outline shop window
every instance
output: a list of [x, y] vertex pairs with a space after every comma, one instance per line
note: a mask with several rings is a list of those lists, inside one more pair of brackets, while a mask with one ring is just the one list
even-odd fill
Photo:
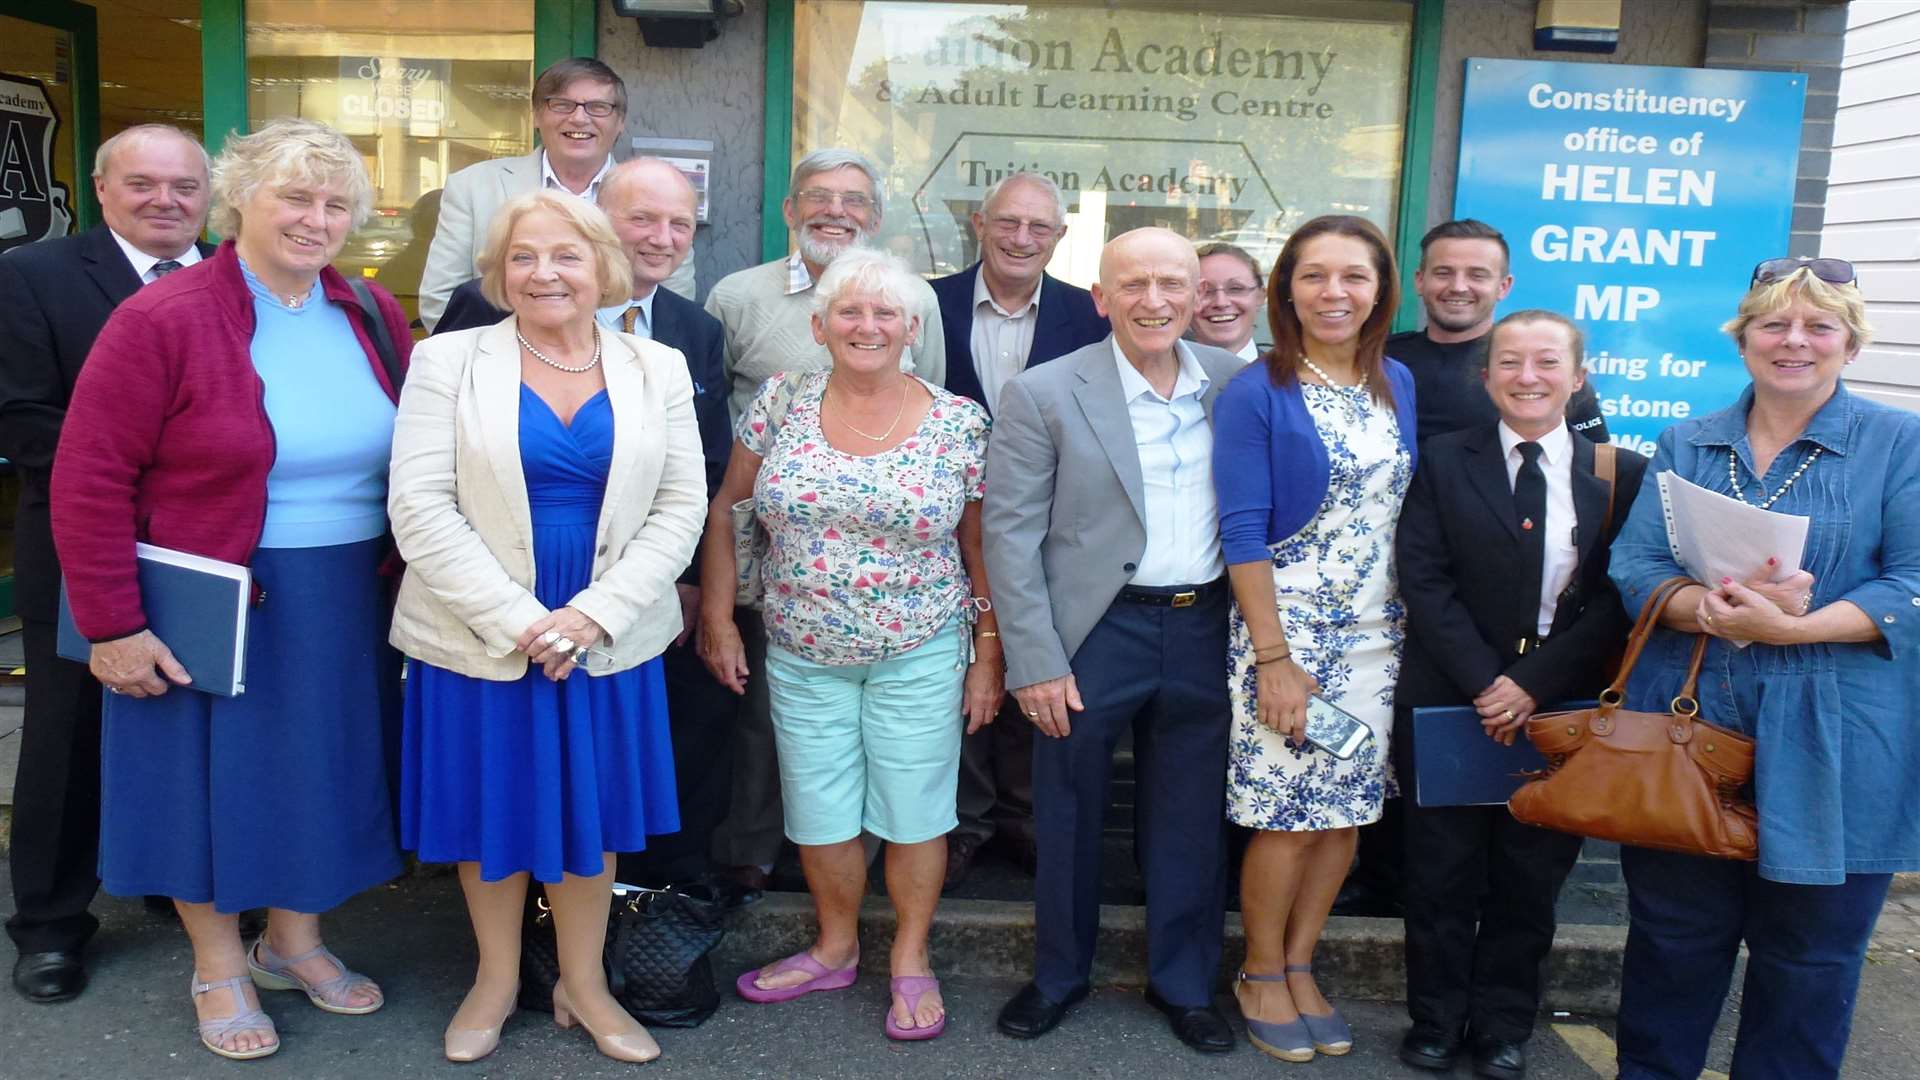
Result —
[[439, 194], [449, 174], [478, 161], [530, 152], [533, 135], [529, 98], [533, 77], [535, 0], [464, 0], [457, 4], [391, 0], [363, 0], [350, 4], [289, 0], [248, 0], [246, 33], [249, 121], [255, 128], [275, 117], [297, 116], [329, 123], [350, 137], [363, 154], [376, 191], [374, 215], [348, 242], [335, 267], [343, 273], [377, 279], [414, 312], [419, 281], [438, 215]]
[[1236, 242], [1269, 268], [1291, 230], [1316, 215], [1338, 211], [1366, 216], [1391, 234], [1400, 178], [1413, 9], [1408, 2], [1265, 0], [1188, 5], [1069, 2], [1002, 4], [797, 0], [795, 30], [794, 158], [826, 145], [856, 148], [875, 158], [886, 178], [887, 211], [879, 240], [931, 277], [972, 264], [978, 248], [968, 220], [987, 188], [1011, 170], [1043, 171], [1060, 183], [1068, 203], [1069, 231], [1049, 269], [1082, 286], [1096, 278], [1099, 247], [1116, 233], [1148, 224], [1168, 227], [1198, 241]]

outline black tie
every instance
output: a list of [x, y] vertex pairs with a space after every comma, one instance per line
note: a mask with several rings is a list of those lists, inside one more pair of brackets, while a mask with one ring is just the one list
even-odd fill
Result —
[[179, 261], [171, 259], [163, 259], [154, 263], [150, 269], [153, 279], [157, 281], [172, 272], [181, 269], [182, 265]]
[[1514, 482], [1515, 508], [1521, 535], [1520, 550], [1521, 562], [1517, 579], [1522, 584], [1518, 594], [1526, 598], [1523, 606], [1527, 613], [1522, 632], [1529, 637], [1536, 633], [1541, 584], [1544, 571], [1544, 555], [1547, 501], [1547, 485], [1540, 463], [1542, 448], [1537, 442], [1520, 442], [1517, 447], [1523, 459]]

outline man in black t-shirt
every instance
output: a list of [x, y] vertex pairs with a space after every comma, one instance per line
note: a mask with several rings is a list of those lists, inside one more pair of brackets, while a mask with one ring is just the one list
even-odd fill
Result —
[[[1512, 289], [1508, 245], [1500, 232], [1480, 220], [1464, 219], [1441, 223], [1423, 236], [1421, 265], [1416, 275], [1416, 291], [1426, 311], [1427, 327], [1389, 337], [1386, 354], [1408, 365], [1415, 385], [1418, 440], [1424, 444], [1431, 436], [1494, 423], [1500, 415], [1485, 391], [1482, 374], [1497, 305]], [[1394, 917], [1401, 915], [1403, 853], [1401, 804], [1390, 799], [1379, 822], [1360, 828], [1357, 863], [1334, 903], [1334, 914]], [[1608, 440], [1604, 419], [1590, 379], [1573, 395], [1566, 410], [1570, 428], [1599, 443]], [[1411, 798], [1412, 777], [1402, 777], [1403, 798]]]
[[[1427, 327], [1388, 338], [1387, 354], [1409, 366], [1415, 382], [1418, 436], [1422, 443], [1433, 436], [1495, 422], [1499, 416], [1484, 388], [1481, 373], [1497, 305], [1512, 289], [1508, 245], [1500, 232], [1479, 220], [1467, 219], [1444, 222], [1423, 236], [1421, 265], [1416, 275], [1416, 291], [1427, 313]], [[1607, 432], [1591, 380], [1569, 400], [1567, 417], [1571, 428], [1596, 442], [1606, 442]]]

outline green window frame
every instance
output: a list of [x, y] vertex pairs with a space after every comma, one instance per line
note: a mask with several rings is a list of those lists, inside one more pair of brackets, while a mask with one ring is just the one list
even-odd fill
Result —
[[[1446, 0], [1415, 0], [1400, 190], [1396, 213], [1395, 251], [1405, 295], [1410, 296], [1429, 210], [1428, 185], [1432, 156], [1436, 83]], [[787, 256], [790, 239], [780, 210], [788, 192], [792, 148], [795, 27], [795, 0], [769, 0], [766, 12], [766, 116], [763, 203], [762, 259], [768, 261]], [[1402, 301], [1394, 327], [1396, 331], [1415, 328], [1420, 318], [1420, 305]]]
[[66, 119], [71, 126], [73, 157], [75, 232], [90, 228], [100, 222], [100, 209], [91, 180], [93, 160], [99, 141], [99, 119], [100, 111], [96, 8], [70, 0], [0, 0], [0, 15], [51, 27], [69, 34], [72, 40], [71, 69], [72, 116]]

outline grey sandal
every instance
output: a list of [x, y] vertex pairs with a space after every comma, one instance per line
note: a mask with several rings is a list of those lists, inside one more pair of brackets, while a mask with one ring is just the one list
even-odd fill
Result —
[[[1290, 1062], [1308, 1062], [1315, 1056], [1315, 1045], [1302, 1016], [1285, 1023], [1257, 1020], [1246, 1015], [1243, 1008], [1243, 1018], [1248, 1028], [1249, 1040], [1255, 1048], [1271, 1056]], [[1237, 974], [1240, 982], [1285, 982], [1286, 975], [1256, 974], [1242, 970]]]
[[[278, 958], [265, 943], [263, 934], [247, 952], [248, 964], [254, 984], [264, 990], [302, 990], [316, 1007], [334, 1013], [348, 1015], [364, 1015], [380, 1009], [384, 1003], [384, 996], [373, 980], [350, 969], [323, 945], [293, 958]], [[292, 967], [314, 957], [322, 957], [335, 966], [339, 974], [332, 978], [318, 982], [309, 982], [294, 971]], [[352, 993], [362, 987], [370, 988], [376, 996], [372, 1002], [360, 1005], [350, 1004]]]
[[[243, 992], [248, 982], [248, 976], [237, 976], [229, 979], [206, 982], [190, 979], [190, 993], [196, 997], [224, 987], [231, 992], [234, 1005], [239, 1011], [231, 1015], [196, 1021], [199, 1037], [204, 1046], [213, 1053], [232, 1060], [251, 1060], [275, 1054], [280, 1047], [276, 1028], [271, 1018], [258, 1008], [246, 1009]], [[234, 1035], [246, 1031], [263, 1032], [273, 1037], [273, 1041], [265, 1046], [243, 1051], [225, 1048], [220, 1043]]]
[[[1330, 1056], [1345, 1055], [1352, 1050], [1353, 1040], [1351, 1027], [1339, 1013], [1337, 1009], [1328, 1014], [1314, 1015], [1302, 1009], [1299, 1016], [1305, 1023], [1315, 1050]], [[1312, 973], [1312, 964], [1285, 965], [1284, 973]]]

